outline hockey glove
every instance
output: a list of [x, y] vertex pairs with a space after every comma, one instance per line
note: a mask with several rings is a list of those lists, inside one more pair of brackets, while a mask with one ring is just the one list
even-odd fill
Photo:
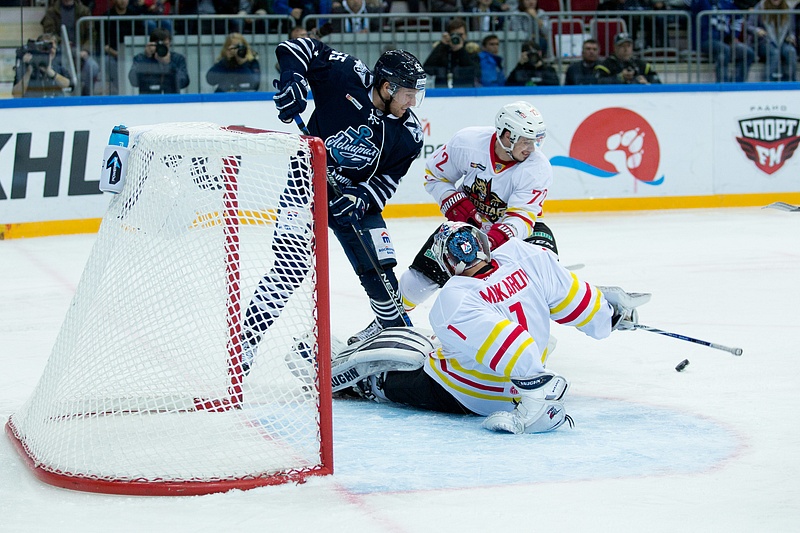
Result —
[[273, 79], [273, 85], [280, 91], [273, 97], [278, 113], [278, 118], [285, 123], [289, 123], [306, 109], [307, 103], [306, 98], [310, 89], [307, 81], [301, 74], [287, 72], [282, 75], [280, 81]]
[[444, 199], [441, 206], [441, 210], [449, 221], [467, 223], [479, 228], [481, 227], [477, 212], [477, 208], [475, 206], [463, 192], [457, 192]]
[[503, 223], [497, 223], [492, 225], [487, 234], [492, 250], [493, 250], [509, 240], [514, 234], [513, 229], [509, 226]]
[[637, 307], [646, 303], [650, 300], [651, 293], [628, 293], [619, 287], [607, 286], [597, 286], [601, 291], [613, 310], [613, 314], [611, 320], [612, 331], [617, 330], [632, 330], [638, 322], [638, 314]]
[[331, 214], [340, 224], [347, 225], [351, 225], [355, 224], [362, 219], [369, 206], [369, 193], [364, 189], [360, 187], [349, 187], [344, 189], [342, 195], [330, 201], [329, 205]]

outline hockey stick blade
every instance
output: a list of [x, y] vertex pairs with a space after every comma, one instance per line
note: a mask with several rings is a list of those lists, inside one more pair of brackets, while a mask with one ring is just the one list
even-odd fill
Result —
[[647, 331], [698, 344], [712, 348], [728, 352], [736, 356], [741, 356], [744, 351], [740, 348], [734, 348], [698, 339], [675, 333], [666, 331], [640, 324], [634, 324], [634, 329]]
[[783, 211], [792, 212], [800, 212], [800, 206], [797, 206], [783, 202], [775, 202], [763, 207], [762, 209], [771, 208]]

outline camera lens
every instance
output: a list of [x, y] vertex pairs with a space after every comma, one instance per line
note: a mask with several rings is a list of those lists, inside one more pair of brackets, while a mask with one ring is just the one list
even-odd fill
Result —
[[245, 58], [247, 54], [247, 47], [244, 43], [240, 43], [237, 45], [237, 49], [236, 53], [239, 58]]
[[460, 35], [458, 34], [452, 34], [450, 37], [451, 44], [455, 46], [457, 46], [461, 44], [462, 40]]
[[169, 53], [169, 49], [168, 48], [163, 42], [159, 42], [156, 46], [156, 55], [159, 57], [164, 57]]

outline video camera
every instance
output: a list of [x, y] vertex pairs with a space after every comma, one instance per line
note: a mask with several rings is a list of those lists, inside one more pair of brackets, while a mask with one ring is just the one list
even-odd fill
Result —
[[26, 45], [22, 46], [17, 51], [17, 56], [20, 60], [26, 53], [30, 53], [32, 56], [30, 63], [33, 68], [44, 67], [48, 67], [50, 63], [50, 53], [53, 47], [53, 43], [50, 41], [34, 41], [33, 39], [29, 39]]

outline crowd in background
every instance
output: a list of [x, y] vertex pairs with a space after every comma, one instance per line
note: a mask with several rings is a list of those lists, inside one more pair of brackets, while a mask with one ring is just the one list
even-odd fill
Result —
[[[561, 71], [554, 69], [549, 13], [539, 7], [539, 0], [422, 0], [408, 0], [402, 3], [409, 12], [451, 13], [453, 17], [436, 19], [440, 38], [433, 44], [427, 57], [419, 57], [431, 79], [430, 88], [579, 85], [617, 83], [661, 83], [653, 65], [636, 57], [643, 49], [665, 45], [667, 24], [653, 23], [659, 13], [677, 9], [694, 14], [717, 10], [739, 10], [737, 15], [697, 17], [700, 40], [692, 44], [714, 64], [716, 81], [796, 81], [799, 2], [795, 14], [786, 0], [598, 0], [586, 5], [597, 12], [624, 11], [648, 13], [629, 20], [626, 30], [615, 36], [604, 58], [597, 39], [583, 39], [580, 59], [570, 61]], [[173, 35], [207, 34], [225, 35], [225, 41], [205, 79], [217, 92], [271, 90], [261, 85], [259, 59], [245, 35], [280, 32], [288, 37], [305, 36], [320, 37], [330, 33], [367, 33], [380, 31], [379, 19], [365, 15], [394, 12], [391, 0], [182, 0], [179, 14], [171, 0], [98, 0], [86, 6], [81, 0], [53, 0], [41, 22], [42, 32], [18, 51], [13, 96], [58, 96], [70, 91], [74, 94], [124, 94], [119, 85], [125, 80], [141, 94], [178, 93], [190, 84], [184, 56], [170, 48]], [[502, 17], [503, 13], [526, 13], [534, 30], [512, 58], [501, 55], [503, 25], [518, 31], [521, 18]], [[149, 40], [135, 57], [129, 72], [119, 74], [118, 55], [125, 37], [144, 34]], [[108, 17], [104, 31], [75, 34], [76, 20], [91, 15]], [[295, 21], [290, 32], [259, 19], [248, 19], [246, 15], [283, 15]], [[69, 47], [62, 47], [76, 60], [72, 67], [80, 76], [71, 76], [60, 42], [60, 27], [66, 28]], [[176, 15], [229, 15], [237, 18], [191, 20], [170, 18]], [[764, 80], [751, 79], [750, 68], [757, 60], [764, 64]], [[311, 26], [303, 26], [309, 15], [343, 15], [329, 20], [314, 19]], [[133, 17], [137, 19], [113, 22], [114, 17]], [[97, 42], [97, 35], [104, 35], [104, 42]]]

